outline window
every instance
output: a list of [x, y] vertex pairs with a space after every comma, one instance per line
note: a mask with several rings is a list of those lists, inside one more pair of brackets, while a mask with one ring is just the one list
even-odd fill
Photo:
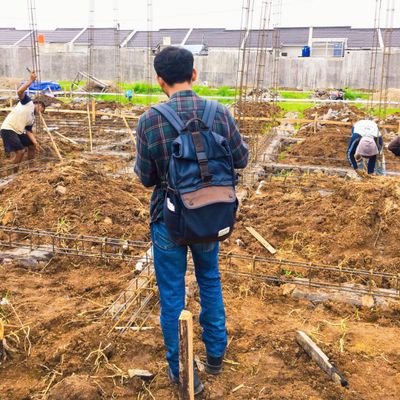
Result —
[[311, 50], [311, 57], [344, 57], [344, 52], [346, 43], [345, 39], [317, 39], [313, 40]]

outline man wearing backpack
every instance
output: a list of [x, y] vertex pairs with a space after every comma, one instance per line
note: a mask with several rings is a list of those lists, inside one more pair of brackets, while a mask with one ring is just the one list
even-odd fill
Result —
[[[169, 379], [175, 384], [179, 381], [178, 318], [185, 305], [185, 276], [187, 264], [187, 252], [190, 247], [195, 267], [195, 273], [200, 291], [202, 337], [206, 350], [206, 372], [216, 375], [221, 372], [227, 341], [224, 307], [218, 265], [219, 239], [230, 234], [233, 224], [226, 222], [227, 228], [216, 227], [217, 231], [209, 233], [207, 238], [218, 237], [215, 241], [201, 240], [202, 228], [212, 229], [212, 223], [221, 223], [215, 216], [199, 219], [199, 232], [190, 231], [190, 240], [178, 231], [183, 221], [172, 221], [178, 227], [176, 231], [171, 230], [171, 221], [167, 227], [164, 215], [177, 213], [179, 208], [190, 217], [197, 215], [197, 210], [190, 210], [199, 206], [203, 211], [210, 207], [210, 211], [215, 210], [214, 205], [229, 210], [234, 206], [236, 211], [235, 183], [229, 172], [227, 155], [233, 168], [244, 168], [248, 161], [248, 150], [229, 111], [221, 104], [209, 102], [192, 92], [192, 82], [196, 80], [197, 73], [193, 66], [193, 54], [186, 49], [169, 46], [156, 55], [154, 63], [158, 83], [169, 99], [165, 106], [152, 108], [140, 117], [137, 128], [137, 155], [135, 171], [145, 187], [155, 186], [150, 204], [150, 222], [155, 272], [160, 293], [161, 315], [160, 319], [169, 366]], [[175, 162], [176, 168], [181, 168], [179, 157], [189, 154], [188, 171], [180, 171], [190, 178], [190, 170], [194, 174], [188, 185], [179, 192], [170, 186], [177, 181], [170, 163]], [[203, 391], [203, 386], [196, 372], [194, 378], [195, 395]], [[226, 196], [218, 204], [213, 203], [213, 197]], [[214, 184], [217, 179], [224, 183], [220, 186]], [[220, 165], [226, 165], [224, 177]], [[172, 117], [167, 118], [168, 110], [172, 110]], [[208, 130], [201, 125], [209, 124]], [[225, 146], [225, 155], [221, 149]], [[169, 121], [175, 119], [174, 125]]]

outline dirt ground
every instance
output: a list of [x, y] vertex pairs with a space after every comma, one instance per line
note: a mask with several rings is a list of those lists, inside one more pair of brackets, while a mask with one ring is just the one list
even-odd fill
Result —
[[[106, 310], [135, 276], [134, 265], [122, 260], [108, 260], [58, 256], [30, 267], [18, 260], [3, 259], [0, 263], [0, 317], [5, 323], [5, 340], [12, 349], [4, 360], [4, 347], [0, 347], [0, 400], [24, 400], [177, 399], [177, 390], [169, 383], [157, 310], [146, 323], [150, 330], [120, 334], [112, 329], [114, 323]], [[400, 365], [399, 324], [400, 307], [366, 309], [332, 302], [322, 303], [295, 299], [285, 295], [281, 287], [224, 273], [222, 277], [228, 318], [229, 343], [222, 376], [210, 377], [200, 372], [207, 390], [198, 399], [349, 400], [400, 399]], [[271, 256], [245, 228], [252, 226], [278, 250], [275, 258], [397, 273], [399, 264], [398, 239], [400, 232], [400, 180], [373, 177], [362, 181], [351, 181], [333, 177], [311, 175], [300, 177], [290, 174], [261, 184], [258, 192], [251, 191], [241, 207], [236, 228], [231, 238], [222, 244], [222, 251], [267, 257]], [[114, 237], [143, 241], [149, 241], [148, 212], [150, 192], [131, 177], [118, 176], [112, 167], [114, 159], [74, 152], [66, 147], [62, 149], [69, 158], [76, 154], [85, 155], [89, 160], [54, 163], [21, 172], [11, 182], [0, 188], [0, 221], [2, 225], [42, 229], [65, 233]], [[343, 388], [332, 382], [295, 343], [295, 332], [300, 329], [305, 331], [318, 343], [349, 381], [349, 388]], [[204, 361], [204, 350], [200, 340], [201, 332], [198, 324], [199, 296], [190, 274], [188, 278], [189, 308], [195, 315], [195, 351]], [[150, 381], [127, 377], [130, 368], [148, 369], [156, 376]], [[59, 130], [83, 139], [88, 133], [66, 125]], [[99, 139], [120, 144], [121, 138], [108, 137], [105, 129]], [[60, 119], [50, 120], [50, 125], [60, 124]]]
[[[229, 239], [229, 246], [233, 246], [233, 251], [262, 255], [268, 258], [269, 254], [247, 231], [246, 227], [251, 226], [255, 229], [278, 250], [276, 258], [336, 265], [397, 273], [400, 260], [397, 240], [400, 234], [400, 178], [373, 177], [362, 181], [348, 180], [332, 176], [314, 175], [298, 177], [289, 175], [266, 182], [243, 203], [237, 225], [232, 238]], [[239, 247], [236, 242], [239, 239], [243, 242]]]
[[[29, 270], [15, 263], [1, 264], [0, 292], [11, 302], [19, 318], [9, 311], [6, 332], [16, 332], [14, 336], [7, 336], [8, 343], [16, 350], [11, 357], [0, 362], [0, 388], [2, 400], [33, 399], [74, 400], [119, 399], [177, 399], [177, 390], [168, 381], [161, 334], [156, 315], [146, 324], [154, 329], [137, 333], [118, 334], [110, 331], [111, 321], [109, 315], [104, 315], [105, 307], [127, 285], [130, 265], [93, 263], [83, 259], [57, 259], [44, 269]], [[206, 387], [205, 392], [199, 399], [280, 399], [295, 400], [312, 399], [335, 400], [339, 399], [358, 400], [398, 399], [400, 395], [400, 357], [398, 309], [383, 312], [375, 309], [369, 311], [335, 303], [317, 304], [284, 297], [279, 289], [259, 282], [243, 281], [224, 274], [223, 279], [225, 302], [227, 307], [229, 343], [222, 376], [212, 377], [200, 373]], [[332, 382], [295, 343], [295, 332], [300, 329], [308, 333], [328, 355], [349, 382], [349, 388], [343, 388]], [[156, 375], [153, 380], [145, 382], [138, 378], [127, 378], [127, 370], [132, 368], [147, 369]], [[204, 358], [204, 350], [200, 340], [200, 327], [195, 319], [195, 353]], [[188, 308], [197, 315], [199, 307], [197, 290], [192, 290]], [[6, 314], [9, 308], [3, 305], [1, 311]]]
[[13, 181], [0, 189], [0, 220], [2, 225], [13, 226], [21, 226], [33, 229], [42, 229], [64, 233], [116, 237], [130, 237], [134, 240], [148, 240], [148, 207], [150, 195], [150, 191], [146, 189], [133, 177], [113, 177], [98, 169], [93, 164], [82, 161], [71, 161], [67, 163], [50, 165], [44, 170], [27, 170], [16, 176]]

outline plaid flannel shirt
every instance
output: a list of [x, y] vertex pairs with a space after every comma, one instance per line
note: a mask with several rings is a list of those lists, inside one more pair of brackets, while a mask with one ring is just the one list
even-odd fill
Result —
[[[154, 109], [149, 109], [140, 117], [136, 131], [137, 141], [136, 145], [137, 149], [135, 171], [144, 186], [149, 187], [155, 186], [151, 199], [150, 210], [150, 222], [155, 222], [162, 217], [165, 190], [162, 184], [166, 177], [170, 156], [172, 152], [172, 143], [178, 135], [174, 128]], [[239, 169], [246, 167], [248, 160], [248, 146], [244, 143], [233, 118], [225, 106], [219, 104], [213, 124], [212, 130], [227, 138], [233, 157], [234, 167]], [[205, 107], [205, 100], [190, 90], [185, 90], [173, 94], [167, 104], [173, 108], [185, 123], [193, 118], [201, 118]], [[198, 129], [198, 124], [195, 120], [193, 124], [193, 130]]]

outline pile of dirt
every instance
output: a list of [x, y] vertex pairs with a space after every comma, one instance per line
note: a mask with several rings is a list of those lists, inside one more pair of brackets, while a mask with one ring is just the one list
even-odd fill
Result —
[[43, 229], [65, 233], [128, 238], [134, 240], [148, 240], [148, 209], [150, 193], [138, 181], [131, 178], [109, 176], [96, 168], [93, 163], [72, 161], [50, 166], [46, 169], [24, 171], [11, 182], [0, 189], [1, 219], [1, 224], [11, 226], [19, 226], [34, 229]]
[[278, 116], [282, 111], [282, 110], [277, 104], [269, 102], [254, 102], [246, 101], [244, 102], [236, 103], [232, 104], [235, 111], [235, 115], [237, 118], [242, 115], [245, 117], [257, 117], [270, 118], [274, 116]]
[[366, 113], [358, 108], [354, 106], [343, 103], [324, 103], [312, 108], [308, 109], [304, 111], [304, 117], [308, 119], [313, 119], [317, 116], [317, 120], [330, 120], [347, 122], [351, 122], [353, 123], [365, 117]]
[[41, 94], [37, 96], [34, 96], [34, 100], [43, 102], [44, 103], [46, 107], [60, 105], [61, 107], [64, 103], [64, 102], [57, 98], [53, 96], [49, 96], [45, 94]]
[[4, 78], [0, 78], [0, 89], [13, 89], [17, 90], [17, 89], [21, 84], [21, 82], [22, 80], [18, 78], [10, 78], [2, 77]]
[[[385, 118], [384, 122], [385, 124], [398, 126], [398, 125], [400, 121], [400, 112], [396, 112], [396, 113], [390, 115]], [[397, 133], [397, 131], [398, 130], [394, 129], [394, 132]]]
[[284, 163], [310, 165], [322, 165], [340, 167], [349, 167], [346, 153], [349, 139], [351, 135], [351, 127], [338, 127], [329, 125], [327, 126], [318, 126], [315, 134], [313, 126], [306, 129], [300, 129], [297, 134], [303, 138], [299, 142], [286, 146], [282, 146], [279, 156], [279, 161]]
[[305, 178], [299, 183], [295, 179], [291, 185], [290, 177], [286, 178], [286, 186], [283, 182], [284, 178], [267, 182], [259, 191], [259, 196], [255, 192], [242, 206], [238, 224], [230, 243], [235, 243], [238, 238], [245, 244], [244, 251], [248, 254], [268, 254], [264, 248], [246, 231], [245, 227], [251, 225], [268, 241], [278, 249], [277, 258], [317, 262], [334, 265], [338, 264], [397, 273], [400, 260], [398, 241], [400, 233], [400, 178], [369, 177], [362, 181], [350, 181], [332, 177], [314, 175]]

